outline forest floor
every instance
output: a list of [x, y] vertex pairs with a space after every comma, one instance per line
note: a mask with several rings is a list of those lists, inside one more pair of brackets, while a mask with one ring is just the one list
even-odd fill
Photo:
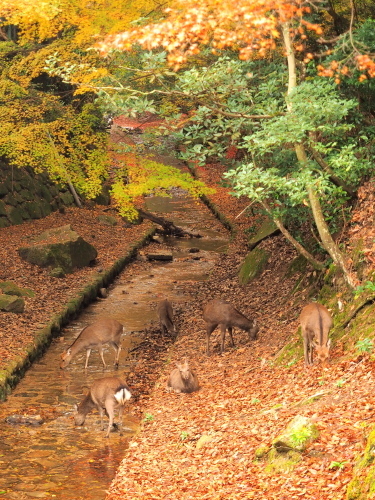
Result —
[[[211, 198], [220, 211], [236, 226], [237, 232], [227, 253], [221, 256], [209, 280], [199, 285], [186, 283], [186, 292], [195, 298], [177, 318], [179, 336], [166, 353], [160, 353], [159, 371], [152, 371], [146, 366], [152, 354], [140, 361], [137, 371], [146, 370], [149, 396], [142, 399], [143, 424], [140, 434], [132, 440], [106, 500], [135, 499], [189, 500], [193, 499], [279, 499], [344, 499], [357, 455], [363, 450], [368, 431], [375, 421], [374, 362], [371, 357], [344, 352], [341, 343], [333, 346], [331, 363], [327, 366], [315, 365], [307, 371], [302, 358], [289, 366], [274, 364], [275, 356], [289, 340], [298, 338], [298, 317], [301, 307], [309, 300], [307, 287], [300, 287], [296, 295], [292, 293], [297, 277], [287, 277], [288, 266], [296, 256], [294, 249], [279, 235], [261, 243], [272, 255], [262, 275], [244, 287], [238, 284], [238, 267], [247, 252], [245, 229], [260, 222], [242, 213], [247, 201], [230, 197], [226, 188], [218, 186], [220, 168], [200, 169], [200, 175], [208, 184], [217, 186], [217, 193]], [[0, 364], [4, 366], [23, 353], [26, 346], [33, 342], [34, 334], [98, 272], [111, 266], [129, 246], [151, 227], [147, 221], [136, 227], [98, 225], [97, 216], [104, 208], [71, 209], [63, 213], [55, 213], [44, 219], [1, 230], [0, 265], [0, 280], [13, 281], [36, 292], [36, 298], [27, 298], [24, 314], [0, 313]], [[26, 263], [18, 257], [17, 249], [29, 236], [48, 228], [70, 223], [86, 239], [96, 245], [99, 256], [94, 268], [85, 268], [63, 278], [51, 278], [46, 271]], [[255, 461], [255, 450], [262, 445], [268, 446], [297, 414], [312, 418], [319, 430], [319, 438], [310, 444], [293, 470], [279, 473], [268, 470], [264, 461]], [[234, 331], [236, 348], [230, 347], [227, 339], [226, 352], [220, 356], [217, 331], [211, 335], [211, 357], [206, 355], [202, 304], [213, 298], [222, 298], [231, 302], [248, 316], [256, 318], [261, 327], [258, 340], [249, 343], [245, 332]], [[166, 391], [165, 382], [174, 364], [186, 357], [199, 377], [200, 390], [191, 394], [177, 394]], [[348, 237], [366, 237], [373, 226], [373, 186], [369, 184], [362, 192], [354, 224], [348, 231]], [[369, 264], [374, 257], [373, 238], [369, 235], [365, 242]], [[314, 401], [304, 404], [313, 395]]]
[[[318, 297], [309, 295], [311, 290], [304, 281], [297, 292], [292, 293], [298, 276], [288, 277], [287, 271], [296, 254], [282, 236], [273, 237], [261, 243], [272, 255], [262, 275], [244, 287], [238, 283], [238, 268], [247, 252], [245, 229], [260, 222], [242, 214], [247, 200], [230, 198], [227, 188], [219, 187], [220, 167], [200, 169], [200, 177], [218, 190], [211, 198], [217, 207], [238, 229], [228, 252], [220, 258], [208, 281], [199, 286], [186, 284], [186, 292], [195, 298], [178, 317], [179, 337], [164, 356], [165, 363], [151, 395], [145, 402], [141, 434], [133, 439], [105, 500], [161, 499], [165, 500], [224, 499], [288, 500], [293, 499], [344, 499], [358, 455], [363, 451], [368, 433], [375, 421], [374, 371], [375, 365], [371, 356], [358, 355], [353, 346], [351, 352], [345, 351], [341, 341], [333, 346], [329, 366], [316, 365], [306, 370], [302, 357], [288, 365], [274, 363], [275, 356], [288, 341], [298, 339], [298, 316], [303, 305]], [[214, 332], [211, 337], [211, 357], [206, 355], [202, 305], [212, 298], [227, 299], [247, 315], [257, 320], [261, 327], [258, 340], [249, 342], [245, 332], [235, 331], [236, 348], [227, 347], [225, 354], [219, 355], [219, 332]], [[267, 462], [255, 460], [255, 451], [262, 446], [268, 447], [296, 415], [307, 416], [319, 429], [319, 438], [308, 446], [295, 467], [283, 472], [267, 467]], [[365, 242], [370, 270], [374, 250], [372, 234], [373, 229], [371, 209], [374, 189], [371, 182], [361, 189], [353, 225], [347, 230], [348, 244], [354, 247], [360, 238]], [[191, 394], [177, 394], [166, 390], [166, 381], [175, 363], [187, 358], [199, 378], [200, 390]]]

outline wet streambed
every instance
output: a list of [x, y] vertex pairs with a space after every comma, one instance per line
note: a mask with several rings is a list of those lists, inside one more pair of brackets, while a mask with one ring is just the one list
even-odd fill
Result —
[[[169, 297], [176, 309], [188, 299], [182, 289], [182, 283], [187, 280], [199, 282], [207, 278], [219, 253], [226, 250], [227, 234], [207, 208], [176, 191], [173, 198], [149, 198], [148, 209], [170, 220], [187, 230], [201, 234], [204, 238], [162, 238], [159, 244], [151, 244], [159, 252], [172, 252], [173, 258], [172, 262], [148, 261], [147, 256], [150, 248], [144, 248], [140, 260], [128, 266], [109, 289], [107, 298], [98, 300], [85, 309], [79, 317], [61, 332], [62, 338], [55, 341], [41, 359], [31, 367], [23, 379], [4, 403], [0, 403], [1, 438], [0, 443], [0, 498], [13, 499], [51, 498], [69, 500], [102, 500], [121, 460], [131, 437], [139, 430], [139, 421], [132, 413], [132, 400], [124, 416], [124, 433], [121, 437], [118, 432], [112, 432], [108, 440], [100, 429], [98, 414], [94, 411], [89, 414], [83, 427], [75, 427], [72, 418], [73, 404], [81, 401], [83, 387], [88, 386], [97, 378], [114, 374], [125, 377], [137, 362], [137, 347], [147, 326], [157, 322], [155, 306], [160, 298]], [[104, 355], [108, 366], [104, 372], [97, 349], [92, 351], [87, 372], [83, 370], [85, 352], [80, 353], [64, 372], [59, 369], [60, 353], [72, 343], [83, 327], [103, 316], [115, 318], [125, 326], [126, 333], [123, 337], [119, 372], [111, 370], [115, 352], [110, 348], [105, 348]], [[6, 418], [12, 415], [40, 415], [45, 422], [41, 425], [23, 425], [6, 423]]]

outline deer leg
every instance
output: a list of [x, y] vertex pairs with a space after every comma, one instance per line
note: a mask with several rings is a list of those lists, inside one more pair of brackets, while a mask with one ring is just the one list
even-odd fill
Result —
[[221, 333], [221, 353], [223, 353], [225, 349], [225, 341], [226, 325], [222, 324], [220, 325]]
[[119, 427], [120, 435], [123, 435], [123, 419], [124, 405], [121, 405], [119, 409]]
[[91, 349], [87, 349], [86, 356], [85, 369], [87, 369], [88, 365], [88, 361], [91, 353]]
[[116, 354], [115, 355], [115, 362], [114, 364], [116, 368], [117, 369], [119, 365], [119, 359], [121, 348], [121, 344], [119, 344], [113, 343], [112, 345], [114, 349]]
[[104, 418], [103, 420], [104, 413], [104, 409], [100, 406], [98, 407], [101, 423], [101, 430], [104, 430]]
[[103, 368], [107, 368], [105, 367], [107, 366], [104, 359], [103, 349], [102, 345], [98, 345], [98, 348], [100, 356], [102, 360], [103, 366]]
[[228, 331], [231, 341], [231, 342], [232, 347], [236, 347], [235, 346], [233, 338], [233, 329], [232, 327], [228, 327]]
[[209, 346], [210, 336], [211, 334], [215, 329], [218, 325], [219, 324], [209, 324], [207, 325], [206, 336], [206, 353], [208, 357], [209, 355]]
[[109, 437], [110, 431], [113, 425], [114, 417], [114, 407], [112, 403], [110, 402], [106, 402], [105, 406], [109, 419], [109, 423], [106, 435], [107, 439]]

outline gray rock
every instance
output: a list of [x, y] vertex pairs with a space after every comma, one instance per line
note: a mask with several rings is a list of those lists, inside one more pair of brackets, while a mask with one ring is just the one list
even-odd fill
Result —
[[48, 267], [52, 269], [61, 268], [64, 273], [71, 273], [76, 268], [81, 268], [89, 265], [97, 256], [97, 251], [94, 246], [87, 242], [72, 229], [70, 225], [52, 229], [32, 238], [29, 245], [18, 249], [19, 255], [25, 260], [41, 267]]

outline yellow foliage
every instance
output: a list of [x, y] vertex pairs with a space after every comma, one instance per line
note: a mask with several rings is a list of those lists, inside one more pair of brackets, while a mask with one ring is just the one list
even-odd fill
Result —
[[152, 193], [161, 196], [169, 196], [169, 189], [173, 187], [179, 187], [187, 191], [194, 197], [198, 197], [204, 194], [208, 195], [215, 191], [211, 188], [207, 187], [203, 182], [193, 179], [190, 174], [182, 172], [180, 169], [159, 163], [147, 158], [139, 158], [129, 154], [121, 170], [119, 170], [112, 188], [113, 199], [121, 215], [125, 216], [131, 219], [137, 217], [137, 212], [134, 206], [134, 200], [142, 197], [146, 194]]
[[94, 38], [121, 31], [128, 28], [131, 23], [144, 15], [159, 9], [159, 3], [155, 0], [46, 0], [42, 1], [36, 0], [0, 0], [0, 17], [4, 19], [3, 24], [15, 24], [21, 28], [21, 43], [25, 43], [46, 40], [56, 36], [67, 29], [74, 30], [74, 42], [76, 46], [92, 45]]

